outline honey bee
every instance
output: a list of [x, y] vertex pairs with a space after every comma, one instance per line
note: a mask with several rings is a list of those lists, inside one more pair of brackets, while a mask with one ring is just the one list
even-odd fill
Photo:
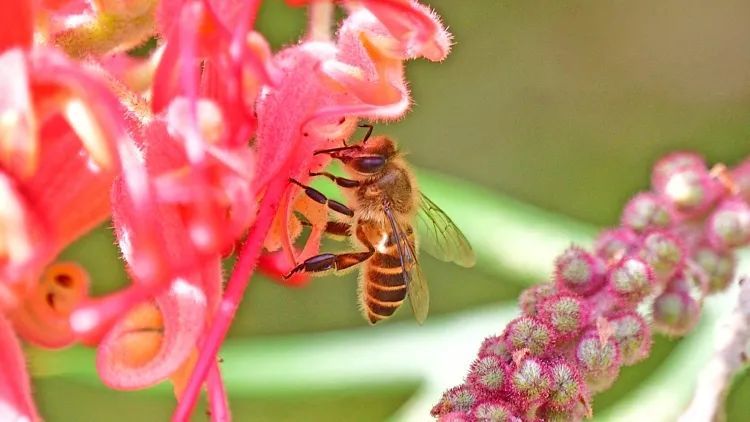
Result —
[[[323, 253], [309, 258], [292, 269], [285, 277], [300, 272], [309, 272], [316, 275], [346, 270], [360, 264], [359, 300], [363, 314], [370, 324], [375, 324], [390, 317], [400, 306], [408, 295], [410, 304], [417, 322], [422, 324], [427, 317], [429, 305], [429, 291], [420, 267], [417, 253], [419, 245], [438, 259], [469, 267], [475, 263], [475, 255], [467, 239], [446, 214], [419, 190], [413, 173], [392, 139], [385, 136], [371, 136], [373, 129], [372, 125], [364, 125], [368, 130], [361, 143], [314, 152], [327, 155], [342, 162], [349, 178], [339, 177], [327, 172], [310, 173], [310, 176], [325, 176], [344, 189], [348, 205], [327, 198], [320, 192], [293, 179], [290, 181], [301, 187], [310, 198], [349, 218], [351, 222], [333, 221], [327, 223], [325, 230], [330, 235], [353, 238], [354, 245], [365, 250], [337, 254]], [[416, 234], [415, 225], [420, 225], [420, 237]]]

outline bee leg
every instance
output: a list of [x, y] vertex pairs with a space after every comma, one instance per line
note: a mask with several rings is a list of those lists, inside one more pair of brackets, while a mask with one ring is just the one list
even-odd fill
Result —
[[324, 176], [334, 182], [339, 186], [345, 188], [354, 188], [359, 186], [361, 182], [354, 180], [336, 176], [328, 172], [310, 172], [309, 176], [313, 177], [318, 176]]
[[[343, 222], [333, 221], [328, 221], [324, 230], [324, 232], [332, 237], [342, 238], [351, 237], [351, 224]], [[302, 226], [306, 226], [310, 227], [314, 226], [310, 222], [302, 220], [300, 222]]]
[[362, 229], [358, 227], [357, 232], [357, 236], [368, 249], [367, 251], [336, 254], [326, 253], [320, 254], [309, 258], [300, 264], [296, 266], [288, 273], [283, 278], [288, 278], [298, 272], [323, 272], [331, 270], [337, 271], [349, 268], [367, 260], [374, 254], [375, 250], [374, 246], [369, 242]]
[[294, 179], [290, 178], [290, 182], [295, 184], [303, 188], [307, 196], [316, 202], [326, 206], [330, 209], [341, 214], [346, 215], [350, 217], [354, 217], [354, 211], [345, 205], [337, 201], [329, 199], [321, 192], [309, 186], [305, 185]]
[[341, 152], [354, 149], [361, 150], [361, 145], [356, 144], [354, 145], [349, 145], [341, 147], [326, 149], [314, 151], [313, 155], [328, 154], [335, 158], [339, 158], [338, 154]]
[[336, 254], [326, 253], [320, 254], [309, 258], [295, 267], [283, 277], [286, 279], [299, 272], [323, 272], [332, 270], [337, 271], [349, 268], [367, 260], [374, 254], [374, 249], [363, 252], [356, 252]]

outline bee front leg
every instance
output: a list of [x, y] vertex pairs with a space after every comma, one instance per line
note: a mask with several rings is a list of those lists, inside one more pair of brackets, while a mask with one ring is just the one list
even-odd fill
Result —
[[355, 188], [361, 185], [359, 181], [345, 178], [336, 176], [328, 172], [310, 172], [309, 175], [311, 177], [320, 176], [324, 176], [328, 178], [339, 186], [345, 188]]
[[345, 205], [337, 201], [329, 199], [321, 192], [294, 179], [290, 178], [290, 182], [295, 184], [303, 188], [307, 196], [313, 200], [323, 205], [327, 205], [331, 210], [350, 217], [354, 217], [354, 211]]

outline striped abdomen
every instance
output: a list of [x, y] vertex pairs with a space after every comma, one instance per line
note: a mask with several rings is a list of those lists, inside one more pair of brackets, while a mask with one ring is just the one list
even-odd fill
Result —
[[[373, 324], [390, 317], [403, 302], [406, 296], [407, 288], [403, 273], [404, 269], [396, 245], [391, 243], [389, 238], [385, 245], [380, 245], [370, 259], [366, 261], [363, 270], [362, 303], [367, 319]], [[409, 242], [413, 245], [413, 233], [409, 232]]]

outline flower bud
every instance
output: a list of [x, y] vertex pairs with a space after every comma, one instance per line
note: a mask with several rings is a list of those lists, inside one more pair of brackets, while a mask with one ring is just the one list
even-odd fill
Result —
[[503, 363], [499, 358], [492, 356], [486, 356], [476, 360], [472, 365], [467, 378], [467, 383], [479, 391], [498, 391], [502, 386], [506, 379], [505, 369]]
[[709, 292], [716, 292], [725, 289], [734, 277], [736, 262], [734, 253], [730, 250], [718, 250], [707, 245], [697, 248], [693, 254], [693, 260], [698, 266], [708, 276], [708, 286]]
[[725, 200], [721, 203], [709, 218], [707, 225], [707, 237], [712, 246], [720, 249], [741, 247], [750, 242], [750, 206], [745, 202], [738, 198], [733, 198]]
[[651, 192], [638, 194], [631, 199], [624, 208], [621, 220], [622, 225], [640, 233], [650, 229], [662, 229], [667, 228], [673, 223], [673, 217], [668, 205], [663, 199]]
[[731, 172], [731, 178], [734, 182], [740, 196], [746, 201], [750, 201], [750, 158], [744, 160], [741, 164], [735, 167]]
[[610, 291], [614, 296], [623, 300], [630, 304], [636, 304], [650, 293], [654, 284], [654, 276], [649, 265], [639, 258], [625, 258], [612, 267], [608, 274], [608, 287]]
[[686, 334], [697, 324], [700, 314], [700, 307], [697, 301], [688, 294], [683, 292], [675, 292], [667, 291], [657, 297], [652, 305], [653, 325], [656, 330], [668, 335], [675, 336], [681, 336]]
[[583, 327], [588, 323], [589, 310], [584, 301], [572, 295], [561, 295], [547, 299], [547, 300], [541, 304], [540, 319], [547, 322], [556, 332], [559, 339], [567, 339], [572, 337]]
[[472, 414], [477, 422], [510, 422], [520, 420], [515, 414], [513, 407], [506, 403], [500, 400], [493, 400], [484, 402], [483, 402], [475, 406]]
[[612, 338], [604, 338], [595, 333], [590, 333], [583, 338], [578, 344], [575, 351], [576, 360], [586, 382], [592, 392], [596, 392], [601, 391], [609, 387], [614, 381], [619, 373], [622, 360], [618, 346]]
[[526, 289], [522, 292], [519, 298], [519, 306], [526, 315], [531, 316], [536, 316], [538, 312], [538, 305], [546, 299], [553, 296], [559, 292], [555, 285], [551, 283], [543, 282]]
[[490, 336], [483, 341], [478, 354], [479, 358], [490, 356], [499, 358], [502, 362], [506, 362], [511, 359], [511, 355], [503, 338], [499, 336]]
[[586, 394], [587, 390], [577, 371], [574, 366], [562, 361], [551, 364], [549, 371], [551, 381], [550, 394], [548, 399], [546, 405], [554, 409], [564, 410], [572, 408]]
[[553, 340], [553, 335], [552, 331], [548, 326], [536, 319], [531, 317], [522, 316], [510, 322], [506, 328], [504, 334], [504, 338], [507, 345], [511, 351], [515, 351], [525, 349], [533, 356], [539, 356], [545, 353], [549, 348]]
[[548, 396], [551, 383], [549, 375], [541, 361], [535, 358], [527, 358], [521, 362], [511, 376], [511, 385], [518, 398], [525, 404], [535, 403], [539, 403], [544, 400]]
[[613, 329], [613, 338], [618, 345], [621, 353], [622, 361], [623, 365], [632, 365], [647, 357], [651, 346], [651, 334], [648, 326], [642, 317], [635, 312], [631, 311], [608, 319]]
[[640, 255], [652, 269], [658, 281], [663, 282], [670, 278], [684, 265], [685, 251], [677, 237], [670, 233], [661, 231], [656, 231], [649, 234], [645, 237], [640, 251]]
[[602, 263], [595, 257], [581, 248], [575, 246], [571, 246], [561, 255], [556, 259], [555, 266], [555, 277], [558, 288], [569, 290], [577, 294], [584, 295], [589, 295], [597, 291], [603, 284], [604, 280]]
[[694, 171], [705, 170], [707, 166], [703, 158], [698, 154], [690, 152], [673, 152], [661, 158], [654, 166], [651, 179], [653, 188], [658, 192], [664, 191], [671, 178], [676, 174], [686, 171]]
[[671, 154], [659, 161], [655, 167], [652, 179], [654, 190], [674, 206], [678, 211], [690, 215], [695, 215], [705, 211], [722, 192], [722, 186], [711, 176], [707, 167], [701, 158], [693, 154], [677, 153]]
[[465, 412], [455, 411], [457, 412], [451, 412], [443, 415], [439, 417], [438, 422], [473, 422], [473, 418]]
[[545, 422], [576, 422], [584, 420], [585, 413], [581, 411], [572, 412], [567, 410], [557, 410], [549, 408], [543, 409], [540, 413], [541, 419]]
[[452, 388], [446, 391], [439, 402], [431, 410], [431, 415], [436, 416], [446, 415], [452, 412], [469, 412], [475, 404], [477, 398], [476, 395], [469, 386], [464, 384]]
[[707, 274], [697, 266], [689, 266], [676, 274], [671, 278], [666, 286], [665, 291], [678, 292], [683, 292], [689, 295], [694, 299], [699, 302], [708, 294], [709, 288], [709, 278]]
[[614, 260], [618, 260], [633, 250], [639, 244], [640, 240], [638, 236], [631, 230], [622, 226], [621, 228], [606, 230], [600, 233], [595, 243], [594, 249], [599, 257], [608, 262]]

